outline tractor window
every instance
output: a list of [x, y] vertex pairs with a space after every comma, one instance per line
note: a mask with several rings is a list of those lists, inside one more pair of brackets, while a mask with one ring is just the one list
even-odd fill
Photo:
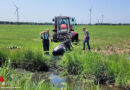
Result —
[[60, 24], [68, 24], [68, 22], [69, 24], [68, 19], [61, 19], [60, 22]]
[[59, 20], [59, 24], [60, 24], [59, 28], [62, 29], [67, 29], [69, 24], [69, 20], [67, 18], [63, 18]]
[[71, 20], [73, 19], [70, 19], [70, 25], [75, 25], [76, 23], [75, 19]]

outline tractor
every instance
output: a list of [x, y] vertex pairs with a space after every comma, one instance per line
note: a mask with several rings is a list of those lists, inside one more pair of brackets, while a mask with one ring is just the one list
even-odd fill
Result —
[[55, 42], [62, 41], [66, 41], [64, 40], [68, 39], [68, 34], [69, 30], [73, 29], [75, 27], [73, 26], [77, 24], [76, 23], [75, 18], [73, 18], [65, 16], [58, 16], [54, 18], [53, 21], [55, 23], [54, 26], [55, 29], [53, 31], [53, 41]]

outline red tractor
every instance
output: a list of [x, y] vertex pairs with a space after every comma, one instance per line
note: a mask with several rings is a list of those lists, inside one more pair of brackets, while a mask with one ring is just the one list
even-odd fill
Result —
[[73, 29], [75, 27], [73, 26], [77, 24], [76, 23], [75, 18], [73, 18], [65, 16], [58, 16], [53, 19], [53, 20], [55, 23], [54, 27], [55, 25], [55, 29], [53, 31], [53, 41], [55, 42], [59, 41], [63, 41], [67, 39], [68, 39], [68, 34], [69, 30]]

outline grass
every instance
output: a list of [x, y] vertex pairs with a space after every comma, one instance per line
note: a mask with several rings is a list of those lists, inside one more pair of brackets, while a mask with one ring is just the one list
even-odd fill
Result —
[[[9, 64], [5, 67], [0, 68], [0, 75], [2, 75], [3, 76], [5, 80], [4, 81], [6, 84], [6, 86], [4, 87], [19, 87], [19, 90], [31, 90], [29, 89], [34, 90], [39, 90], [43, 89], [50, 90], [53, 88], [48, 86], [50, 85], [45, 83], [44, 84], [44, 80], [41, 80], [41, 81], [37, 83], [32, 81], [32, 77], [30, 76], [33, 75], [25, 71], [24, 70], [24, 74], [18, 73], [14, 70], [15, 69], [10, 68]], [[10, 88], [10, 90], [15, 90], [12, 88], [12, 89]]]
[[20, 48], [24, 48], [37, 49], [41, 51], [43, 50], [42, 47], [42, 41], [40, 37], [40, 32], [41, 32], [47, 29], [48, 28], [52, 30], [52, 26], [43, 26], [27, 25], [11, 25], [13, 26], [9, 25], [0, 25], [0, 47], [4, 47], [4, 48], [6, 47], [7, 48], [11, 46], [16, 46], [16, 45], [20, 47]]
[[[24, 73], [18, 73], [13, 69], [10, 67], [9, 62], [8, 65], [3, 66], [5, 67], [0, 68], [0, 76], [1, 74], [4, 78], [4, 83], [5, 81], [6, 85], [5, 88], [2, 88], [4, 89], [6, 89], [6, 87], [14, 87], [18, 87], [19, 90], [31, 90], [29, 89], [34, 90], [59, 90], [59, 88], [56, 86], [50, 85], [49, 83], [45, 83], [45, 80], [44, 79], [39, 81], [40, 82], [36, 82], [32, 80], [32, 74], [28, 73], [30, 72], [24, 71]], [[86, 89], [93, 90], [100, 90], [100, 89], [99, 85], [95, 85], [91, 83]], [[66, 85], [66, 87], [60, 89], [62, 90], [62, 89], [65, 90], [73, 90], [78, 88], [74, 87], [70, 87], [72, 86]], [[13, 89], [9, 88], [9, 90], [14, 90], [13, 88], [11, 88]], [[1, 87], [0, 89], [2, 90], [2, 89]], [[76, 86], [76, 84], [74, 85]], [[85, 90], [84, 88], [83, 90]]]
[[63, 56], [61, 61], [60, 62], [61, 67], [64, 68], [64, 71], [69, 74], [79, 75], [83, 78], [88, 78], [93, 77], [95, 79], [95, 83], [106, 84], [115, 83], [119, 85], [120, 86], [124, 87], [129, 84], [130, 76], [130, 63], [127, 59], [123, 59], [126, 57], [122, 56], [116, 55], [105, 56], [98, 53], [89, 52], [85, 54], [84, 53], [77, 50], [74, 51], [76, 52], [71, 53], [67, 53]]
[[48, 71], [50, 66], [49, 64], [52, 59], [52, 57], [50, 56], [45, 56], [45, 55], [43, 56], [42, 52], [35, 50], [35, 51], [28, 49], [18, 50], [20, 49], [16, 50], [12, 50], [14, 51], [10, 50], [0, 49], [0, 57], [1, 57], [0, 59], [1, 63], [5, 64], [8, 63], [8, 59], [10, 62], [12, 67], [17, 68], [21, 68], [26, 69], [32, 71], [36, 71], [34, 70], [39, 71]]
[[[52, 26], [48, 26], [28, 25], [0, 25], [0, 43], [0, 47], [7, 47], [16, 45], [21, 47], [24, 48], [38, 49], [41, 50], [42, 45], [40, 37], [40, 32], [46, 30], [48, 27], [51, 31], [52, 34], [53, 27]], [[85, 27], [87, 28], [90, 34], [90, 43], [92, 48], [105, 47], [109, 45], [113, 45], [112, 46], [125, 48], [128, 44], [129, 47], [130, 37], [130, 26], [77, 26], [76, 30], [79, 34], [79, 36], [82, 43], [83, 35], [82, 28]], [[52, 42], [51, 45], [51, 49], [58, 45]], [[82, 44], [81, 42], [80, 45]]]
[[[130, 61], [126, 59], [130, 56], [130, 27], [129, 25], [121, 26], [95, 26], [91, 25], [93, 26], [77, 26], [75, 30], [75, 31], [79, 33], [79, 37], [80, 41], [78, 45], [75, 45], [74, 49], [70, 52], [68, 52], [64, 55], [60, 61], [58, 59], [58, 64], [65, 74], [69, 74], [78, 75], [84, 78], [87, 78], [94, 77], [95, 81], [98, 82], [102, 81], [102, 79], [105, 81], [112, 82], [114, 79], [114, 83], [119, 85], [123, 87], [130, 84], [130, 68]], [[3, 66], [0, 71], [0, 75], [2, 75], [6, 77], [9, 77], [15, 74], [14, 77], [20, 76], [15, 72], [12, 73], [8, 72], [8, 66], [4, 64], [11, 62], [9, 66], [16, 67], [21, 67], [25, 69], [29, 70], [29, 68], [35, 67], [33, 71], [36, 69], [40, 71], [40, 69], [45, 70], [50, 67], [50, 62], [55, 58], [51, 56], [45, 56], [43, 53], [42, 42], [40, 38], [40, 32], [45, 30], [49, 28], [52, 34], [53, 26], [31, 25], [0, 25], [0, 66], [1, 66], [3, 62]], [[82, 51], [83, 36], [84, 34], [82, 30], [83, 27], [86, 27], [89, 32], [90, 36], [90, 45], [93, 51], [89, 52], [88, 50]], [[18, 86], [22, 86], [23, 88], [22, 89], [32, 88], [33, 84], [31, 80], [30, 85], [22, 84], [18, 84]], [[58, 43], [50, 42], [50, 54], [51, 54], [52, 49], [60, 43]], [[50, 87], [49, 86], [45, 84], [41, 85], [42, 81], [41, 80], [39, 87], [39, 89], [46, 87]], [[9, 47], [13, 47], [11, 46], [18, 46], [19, 49], [9, 49]], [[18, 82], [22, 82], [24, 78], [20, 77], [20, 81]], [[25, 82], [29, 82], [27, 78], [25, 78]], [[11, 79], [7, 78], [7, 82], [11, 81], [9, 80]], [[14, 71], [14, 68], [10, 70]], [[29, 76], [25, 76], [23, 77], [27, 77]], [[86, 47], [87, 49], [87, 44]], [[101, 78], [98, 77], [103, 77]], [[51, 88], [46, 88], [49, 89]]]

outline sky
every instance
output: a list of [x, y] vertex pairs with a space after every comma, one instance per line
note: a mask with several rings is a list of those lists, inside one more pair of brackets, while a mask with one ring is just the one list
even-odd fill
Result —
[[78, 24], [79, 23], [86, 24], [90, 22], [90, 13], [89, 11], [91, 7], [92, 9], [92, 23], [97, 23], [98, 21], [101, 22], [102, 20], [102, 15], [104, 15], [103, 22], [106, 23], [130, 23], [130, 0], [0, 0], [0, 21], [16, 21], [16, 9], [12, 3], [12, 1], [19, 7], [19, 11], [20, 21], [23, 22], [52, 22], [52, 19], [56, 16], [63, 15], [61, 16], [66, 16], [75, 17]]

